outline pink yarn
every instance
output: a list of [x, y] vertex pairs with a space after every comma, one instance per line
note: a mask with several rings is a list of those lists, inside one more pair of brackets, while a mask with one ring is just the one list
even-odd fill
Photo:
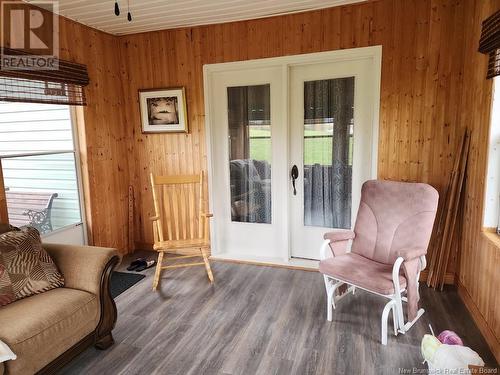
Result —
[[438, 339], [441, 343], [449, 345], [458, 345], [463, 346], [463, 343], [460, 337], [454, 332], [449, 330], [445, 330], [439, 334]]

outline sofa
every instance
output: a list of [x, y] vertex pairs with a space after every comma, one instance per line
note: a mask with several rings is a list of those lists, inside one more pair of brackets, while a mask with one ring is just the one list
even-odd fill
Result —
[[117, 309], [109, 291], [110, 274], [120, 262], [120, 258], [116, 250], [108, 248], [54, 244], [43, 244], [44, 248], [52, 258], [64, 277], [64, 286], [18, 300], [0, 308], [0, 338], [17, 355], [17, 359], [0, 363], [0, 374], [18, 374], [53, 373], [89, 346], [93, 345], [99, 349], [105, 349], [113, 344], [112, 330], [117, 318]]

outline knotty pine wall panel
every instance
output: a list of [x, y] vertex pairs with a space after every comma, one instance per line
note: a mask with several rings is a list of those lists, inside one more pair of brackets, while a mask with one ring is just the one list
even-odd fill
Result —
[[500, 283], [500, 237], [495, 234], [488, 234], [483, 231], [483, 216], [490, 121], [490, 107], [492, 99], [491, 80], [485, 80], [487, 65], [487, 57], [477, 52], [481, 21], [500, 9], [500, 1], [475, 1], [475, 7], [471, 8], [464, 22], [470, 33], [464, 40], [465, 48], [462, 90], [457, 93], [461, 98], [462, 108], [457, 115], [457, 122], [463, 126], [472, 127], [470, 153], [466, 178], [466, 195], [462, 227], [461, 250], [458, 274], [459, 293], [472, 314], [477, 324], [490, 346], [498, 362], [500, 362], [500, 294], [498, 290]]
[[119, 59], [119, 40], [115, 37], [61, 17], [60, 28], [61, 58], [86, 64], [90, 79], [90, 85], [86, 88], [87, 106], [83, 108], [84, 124], [84, 138], [82, 142], [86, 159], [88, 175], [84, 177], [89, 179], [86, 203], [90, 205], [90, 240], [93, 245], [114, 247], [125, 253], [129, 251], [127, 234], [129, 173], [128, 164], [129, 140], [125, 118], [122, 82]]

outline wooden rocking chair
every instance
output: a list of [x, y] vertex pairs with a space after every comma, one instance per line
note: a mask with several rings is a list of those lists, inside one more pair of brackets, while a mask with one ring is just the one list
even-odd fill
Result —
[[[155, 216], [151, 218], [153, 225], [154, 244], [153, 248], [159, 252], [153, 283], [153, 290], [156, 290], [160, 279], [161, 271], [164, 269], [204, 265], [210, 282], [214, 280], [207, 254], [210, 247], [208, 228], [208, 221], [212, 214], [204, 212], [205, 207], [203, 195], [204, 173], [196, 175], [160, 176], [150, 174], [155, 212]], [[203, 257], [203, 262], [175, 264], [168, 266], [164, 266], [164, 256], [166, 252], [180, 255], [167, 260]], [[199, 254], [186, 254], [186, 250], [199, 250]]]

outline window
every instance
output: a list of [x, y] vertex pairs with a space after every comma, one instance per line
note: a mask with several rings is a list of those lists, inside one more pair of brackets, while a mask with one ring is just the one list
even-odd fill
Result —
[[486, 190], [486, 195], [484, 213], [484, 221], [483, 226], [486, 228], [495, 228], [500, 235], [500, 146], [500, 77], [495, 77], [493, 84], [493, 99], [491, 115], [491, 124], [488, 157], [488, 164]]
[[43, 234], [71, 226], [81, 225], [82, 220], [77, 169], [77, 157], [71, 113], [71, 107], [67, 105], [39, 104], [16, 102], [0, 102], [0, 157], [6, 194], [9, 222], [15, 226], [31, 225], [35, 227]]

